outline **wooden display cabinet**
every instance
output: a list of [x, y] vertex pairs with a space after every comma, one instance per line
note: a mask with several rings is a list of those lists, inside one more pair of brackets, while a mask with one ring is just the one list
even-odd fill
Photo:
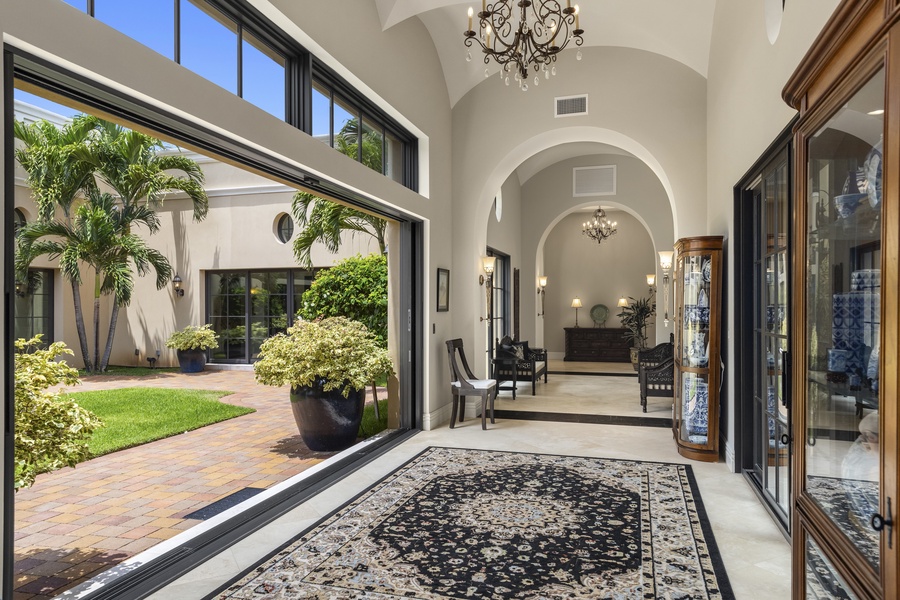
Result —
[[900, 202], [898, 196], [900, 145], [900, 3], [896, 0], [842, 1], [783, 90], [784, 99], [801, 113], [794, 129], [794, 168], [795, 178], [792, 341], [789, 360], [792, 391], [792, 496], [793, 598], [898, 598], [898, 431], [898, 261], [900, 233]]
[[723, 238], [719, 236], [681, 238], [675, 245], [675, 268], [673, 283], [675, 346], [675, 382], [672, 427], [679, 454], [688, 458], [711, 462], [718, 461], [718, 430], [721, 378], [720, 344], [722, 315], [721, 307]]

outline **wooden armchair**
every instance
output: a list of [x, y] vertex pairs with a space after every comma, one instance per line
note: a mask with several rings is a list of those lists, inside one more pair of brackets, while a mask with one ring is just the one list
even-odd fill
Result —
[[532, 384], [532, 395], [536, 395], [536, 383], [543, 375], [545, 384], [547, 380], [547, 361], [546, 350], [542, 348], [529, 348], [527, 341], [516, 342], [507, 336], [497, 342], [493, 363], [493, 380], [511, 382], [511, 387], [497, 387], [499, 389], [512, 391], [514, 400], [516, 396], [516, 386], [518, 380], [530, 380]]
[[638, 370], [640, 389], [640, 400], [643, 412], [647, 412], [647, 396], [662, 397], [674, 397], [674, 345], [670, 342], [657, 345], [651, 349], [639, 351], [638, 356]]
[[489, 409], [491, 424], [495, 423], [494, 414], [494, 400], [497, 394], [497, 382], [492, 379], [478, 380], [470, 369], [464, 353], [462, 339], [458, 338], [446, 341], [448, 352], [451, 378], [452, 410], [450, 428], [455, 428], [457, 412], [461, 423], [464, 419], [465, 407], [464, 396], [479, 396], [481, 400], [481, 411], [482, 429], [486, 429], [486, 417]]

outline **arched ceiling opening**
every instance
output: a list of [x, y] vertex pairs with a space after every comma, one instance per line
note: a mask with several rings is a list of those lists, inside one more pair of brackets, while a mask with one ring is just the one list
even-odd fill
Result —
[[[623, 2], [616, 0], [580, 0], [580, 18], [586, 46], [602, 46], [640, 49], [665, 56], [682, 63], [703, 76], [707, 76], [715, 0], [649, 0]], [[447, 86], [451, 107], [484, 78], [485, 66], [480, 55], [473, 52], [474, 60], [467, 62], [462, 33], [465, 28], [467, 7], [476, 5], [478, 0], [375, 0], [384, 31], [408, 18], [419, 18], [429, 31], [440, 59]], [[493, 62], [487, 66], [489, 74], [496, 74], [498, 70]]]

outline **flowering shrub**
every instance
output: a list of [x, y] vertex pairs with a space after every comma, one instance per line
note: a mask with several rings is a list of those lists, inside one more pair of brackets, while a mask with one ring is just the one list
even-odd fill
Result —
[[339, 389], [346, 398], [350, 391], [363, 389], [381, 375], [392, 375], [394, 371], [390, 357], [386, 349], [380, 347], [374, 335], [361, 323], [342, 317], [330, 317], [314, 321], [300, 321], [288, 329], [286, 333], [273, 336], [262, 343], [258, 360], [254, 365], [256, 380], [263, 384], [276, 386], [287, 385], [294, 387], [314, 386], [319, 380], [325, 380], [324, 391]]
[[56, 358], [65, 354], [74, 354], [61, 342], [52, 343], [47, 349], [40, 349], [41, 335], [28, 340], [21, 339], [15, 340], [15, 426], [14, 449], [15, 473], [14, 486], [16, 490], [30, 486], [34, 483], [36, 475], [68, 466], [72, 467], [89, 457], [88, 442], [94, 430], [103, 425], [100, 420], [72, 400], [49, 388], [61, 384], [74, 385], [79, 383], [77, 370]]
[[182, 351], [197, 349], [203, 350], [218, 347], [218, 335], [212, 330], [210, 323], [202, 326], [188, 326], [181, 330], [173, 333], [166, 342], [166, 347]]

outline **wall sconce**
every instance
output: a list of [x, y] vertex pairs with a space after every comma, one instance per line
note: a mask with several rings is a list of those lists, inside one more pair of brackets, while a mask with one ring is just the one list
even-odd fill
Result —
[[575, 328], [579, 328], [578, 321], [578, 308], [581, 308], [583, 306], [581, 301], [577, 296], [572, 300], [571, 307], [575, 308]]
[[652, 295], [655, 291], [654, 287], [656, 278], [655, 274], [646, 274], [646, 278], [650, 294]]
[[660, 267], [663, 272], [664, 302], [665, 311], [664, 314], [664, 327], [667, 327], [669, 323], [668, 314], [669, 288], [668, 290], [669, 278], [669, 273], [672, 267], [674, 252], [672, 251], [659, 251]]
[[623, 297], [620, 297], [618, 301], [617, 306], [620, 307], [626, 307], [628, 306], [628, 302], [627, 298]]
[[479, 275], [479, 285], [487, 284], [486, 287], [487, 318], [480, 317], [480, 321], [490, 321], [492, 316], [492, 280], [495, 267], [496, 257], [490, 256], [484, 256], [482, 259], [482, 264], [486, 277], [483, 275]]
[[177, 297], [183, 297], [185, 292], [182, 286], [182, 279], [177, 274], [173, 277], [172, 281], [174, 292]]
[[548, 280], [547, 276], [540, 276], [539, 279], [539, 284], [537, 289], [537, 293], [540, 297], [540, 311], [537, 316], [544, 316], [545, 312], [544, 307], [544, 297], [545, 289]]
[[17, 279], [15, 282], [15, 292], [16, 296], [21, 297], [25, 297], [28, 291], [28, 287], [26, 283]]

